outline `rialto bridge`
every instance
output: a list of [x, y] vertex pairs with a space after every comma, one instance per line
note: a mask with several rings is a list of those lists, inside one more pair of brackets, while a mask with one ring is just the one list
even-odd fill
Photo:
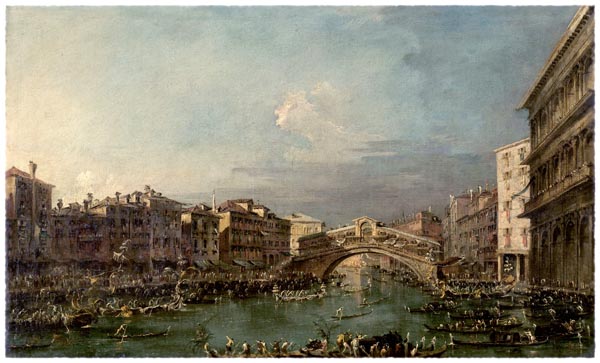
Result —
[[[327, 243], [320, 243], [318, 248], [308, 248], [300, 252], [298, 256], [294, 256], [286, 268], [297, 271], [311, 272], [320, 277], [325, 278], [344, 260], [352, 256], [365, 253], [385, 255], [397, 260], [415, 273], [420, 281], [435, 280], [437, 275], [437, 267], [441, 264], [435, 261], [435, 257], [440, 251], [440, 244], [433, 240], [387, 227], [377, 220], [367, 217], [361, 217], [353, 220], [353, 225], [326, 232]], [[322, 234], [314, 238], [323, 238]]]

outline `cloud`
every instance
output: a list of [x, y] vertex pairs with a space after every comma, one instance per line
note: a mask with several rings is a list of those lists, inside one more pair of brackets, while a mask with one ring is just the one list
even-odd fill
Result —
[[297, 161], [309, 163], [325, 163], [356, 162], [365, 154], [360, 151], [366, 150], [356, 146], [384, 139], [379, 135], [360, 130], [352, 130], [344, 125], [349, 123], [348, 115], [344, 108], [344, 104], [349, 98], [327, 82], [320, 82], [309, 92], [304, 91], [290, 92], [286, 95], [285, 99], [274, 111], [276, 118], [275, 125], [282, 130], [290, 133], [298, 137], [298, 143], [289, 147], [284, 156], [288, 161]]
[[75, 179], [75, 187], [70, 191], [71, 195], [67, 195], [65, 200], [79, 200], [86, 196], [89, 193], [93, 193], [95, 199], [102, 199], [108, 196], [113, 196], [116, 191], [126, 192], [124, 188], [114, 176], [113, 174], [103, 175], [99, 175], [89, 170], [87, 170], [79, 173]]

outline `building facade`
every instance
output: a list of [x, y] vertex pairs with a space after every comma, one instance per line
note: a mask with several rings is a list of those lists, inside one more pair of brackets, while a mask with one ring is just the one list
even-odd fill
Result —
[[523, 213], [525, 203], [529, 198], [529, 167], [522, 164], [530, 150], [529, 138], [527, 138], [496, 149], [497, 174], [498, 196], [498, 261], [498, 278], [501, 279], [512, 275], [517, 281], [528, 281], [529, 277], [528, 269], [529, 265], [528, 259], [530, 250], [529, 219], [517, 217]]
[[37, 164], [29, 162], [29, 174], [12, 166], [5, 174], [6, 210], [6, 254], [9, 268], [17, 268], [20, 263], [33, 268], [32, 264], [38, 265], [47, 259], [47, 249], [50, 242], [50, 236], [48, 230], [50, 223], [49, 219], [52, 201], [52, 190], [54, 186], [41, 180], [36, 177]]
[[182, 256], [190, 266], [194, 264], [201, 267], [208, 266], [213, 262], [218, 263], [219, 259], [219, 216], [215, 215], [210, 208], [202, 204], [183, 210], [181, 217], [182, 223]]
[[459, 233], [457, 221], [465, 215], [467, 214], [467, 206], [470, 200], [469, 194], [462, 194], [457, 196], [451, 195], [449, 204], [446, 208], [446, 215], [442, 223], [443, 228], [442, 235], [444, 242], [443, 244], [444, 258], [457, 257], [464, 256], [464, 250], [461, 254], [461, 244], [459, 238]]
[[393, 224], [392, 228], [405, 232], [420, 236], [427, 237], [442, 243], [442, 224], [441, 219], [430, 211], [422, 211], [415, 214], [410, 218], [401, 220]]
[[290, 223], [271, 213], [267, 207], [257, 204], [251, 199], [237, 199], [235, 200], [228, 200], [217, 207], [215, 212], [220, 216], [219, 231], [219, 252], [222, 261], [229, 264], [237, 264], [243, 267], [254, 268], [279, 263], [289, 257]]
[[530, 199], [525, 205], [525, 210], [522, 216], [530, 219], [532, 245], [530, 259], [531, 283], [585, 290], [594, 286], [594, 243], [593, 230], [594, 198], [594, 121], [595, 115], [594, 88], [594, 7], [584, 6], [579, 9], [518, 108], [529, 110], [531, 152], [522, 163], [530, 167]]
[[315, 234], [323, 232], [324, 222], [302, 213], [296, 212], [283, 218], [290, 221], [290, 252], [294, 255], [298, 255], [300, 248], [298, 241], [300, 237]]
[[123, 196], [117, 192], [114, 198], [109, 197], [97, 202], [91, 202], [91, 207], [84, 206], [85, 212], [105, 219], [107, 228], [106, 234], [109, 240], [110, 257], [114, 257], [113, 252], [119, 253], [123, 252], [122, 245], [126, 250], [123, 256], [132, 262], [132, 268], [138, 271], [161, 271], [166, 267], [175, 267], [183, 251], [182, 243], [181, 214], [182, 210], [181, 203], [163, 196], [162, 193], [154, 191], [150, 186], [145, 186], [144, 192], [137, 191]]
[[457, 214], [456, 227], [457, 239], [454, 243], [454, 247], [458, 252], [458, 256], [463, 257], [463, 272], [465, 276], [488, 280], [495, 279], [497, 274], [497, 189], [489, 190], [482, 190], [480, 186], [477, 191], [469, 191], [469, 198], [462, 215]]

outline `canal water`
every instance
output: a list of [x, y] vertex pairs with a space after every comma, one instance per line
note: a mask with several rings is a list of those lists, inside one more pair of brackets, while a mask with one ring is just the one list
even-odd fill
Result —
[[[432, 297], [417, 287], [409, 287], [392, 280], [390, 276], [384, 276], [385, 281], [380, 281], [376, 271], [349, 269], [340, 272], [346, 273], [345, 283], [350, 287], [366, 286], [371, 281], [371, 289], [347, 294], [339, 287], [328, 286], [326, 298], [297, 302], [276, 302], [272, 294], [241, 300], [224, 300], [218, 304], [188, 305], [177, 312], [127, 318], [115, 318], [101, 317], [90, 329], [76, 330], [62, 334], [50, 347], [27, 351], [7, 352], [10, 357], [206, 357], [202, 349], [195, 348], [192, 342], [199, 323], [211, 333], [210, 346], [223, 352], [228, 335], [235, 340], [238, 353], [244, 340], [255, 348], [257, 339], [265, 341], [270, 349], [272, 341], [283, 339], [295, 343], [290, 350], [295, 350], [305, 345], [310, 338], [319, 338], [315, 322], [332, 327], [330, 349], [333, 349], [335, 335], [347, 331], [371, 336], [384, 334], [391, 330], [405, 336], [409, 332], [413, 343], [425, 336], [428, 344], [435, 335], [438, 346], [450, 341], [447, 333], [428, 332], [423, 325], [444, 323], [449, 321], [445, 314], [434, 315], [408, 312], [404, 306], [415, 307], [431, 301]], [[443, 357], [594, 357], [594, 338], [583, 338], [581, 343], [577, 340], [552, 340], [546, 344], [533, 347], [511, 348], [484, 348], [456, 346], [447, 350]], [[127, 331], [131, 334], [162, 331], [170, 327], [169, 336], [122, 341], [108, 338], [123, 323], [127, 323]], [[32, 333], [6, 336], [8, 344], [22, 344], [38, 338], [48, 342], [50, 333]], [[336, 320], [332, 318], [342, 306], [345, 316], [372, 310], [370, 314], [350, 319]], [[390, 298], [369, 307], [359, 307], [362, 300], [373, 301], [386, 296]], [[522, 311], [511, 312], [519, 319], [523, 319]], [[591, 325], [593, 334], [593, 316], [584, 323]], [[456, 338], [475, 337], [454, 334]], [[476, 337], [485, 341], [488, 336]], [[462, 306], [469, 306], [467, 302], [461, 302]], [[532, 326], [527, 321], [525, 327]]]

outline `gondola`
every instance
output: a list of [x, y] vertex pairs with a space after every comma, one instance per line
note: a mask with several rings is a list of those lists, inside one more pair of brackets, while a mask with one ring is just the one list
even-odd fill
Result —
[[51, 346], [52, 342], [48, 343], [40, 344], [30, 344], [14, 345], [10, 345], [8, 348], [9, 351], [13, 351], [32, 350], [46, 348]]
[[464, 340], [452, 339], [452, 343], [459, 345], [466, 345], [480, 347], [512, 347], [535, 346], [544, 344], [548, 342], [548, 337], [543, 338], [545, 339], [537, 340], [537, 339], [532, 341], [527, 338], [523, 337], [517, 332], [513, 333], [499, 334], [495, 334], [492, 331], [492, 338], [488, 341], [468, 341]]
[[484, 328], [480, 328], [476, 329], [472, 326], [458, 328], [445, 326], [441, 327], [435, 327], [424, 324], [427, 329], [431, 331], [435, 331], [455, 333], [470, 334], [476, 334], [489, 333], [493, 330], [506, 330], [510, 329], [517, 328], [523, 325], [522, 321], [521, 323], [491, 326], [487, 326]]
[[454, 311], [458, 308], [458, 304], [443, 303], [435, 301], [428, 303], [418, 307], [404, 307], [408, 312], [421, 313], [438, 313], [444, 311]]
[[354, 318], [362, 316], [367, 315], [373, 312], [373, 310], [370, 310], [366, 312], [349, 315], [342, 315], [341, 317], [337, 316], [332, 316], [330, 317], [336, 320], [340, 320], [343, 319], [343, 320], [347, 319]]
[[479, 311], [471, 313], [454, 314], [450, 316], [453, 319], [486, 319], [484, 320], [495, 319], [505, 318], [509, 317], [509, 314], [503, 313], [498, 314], [487, 311]]
[[115, 339], [121, 339], [123, 340], [128, 339], [149, 338], [153, 337], [166, 336], [168, 335], [170, 330], [170, 325], [166, 330], [159, 332], [149, 333], [139, 334], [127, 335], [129, 334], [119, 335], [112, 334], [108, 337]]
[[369, 286], [367, 286], [365, 287], [348, 288], [344, 288], [343, 291], [346, 293], [354, 293], [364, 291], [369, 289]]
[[89, 325], [97, 321], [97, 316], [89, 312], [82, 312], [80, 313], [67, 315], [66, 325], [72, 328], [81, 328]]
[[359, 306], [364, 307], [376, 304], [385, 300], [389, 299], [390, 297], [391, 296], [387, 296], [380, 298], [376, 300], [370, 302], [368, 301], [364, 302], [359, 304]]
[[417, 352], [415, 356], [417, 358], [430, 358], [439, 357], [445, 353], [447, 349], [447, 347], [444, 343], [444, 345], [437, 349], [430, 351], [417, 351]]

